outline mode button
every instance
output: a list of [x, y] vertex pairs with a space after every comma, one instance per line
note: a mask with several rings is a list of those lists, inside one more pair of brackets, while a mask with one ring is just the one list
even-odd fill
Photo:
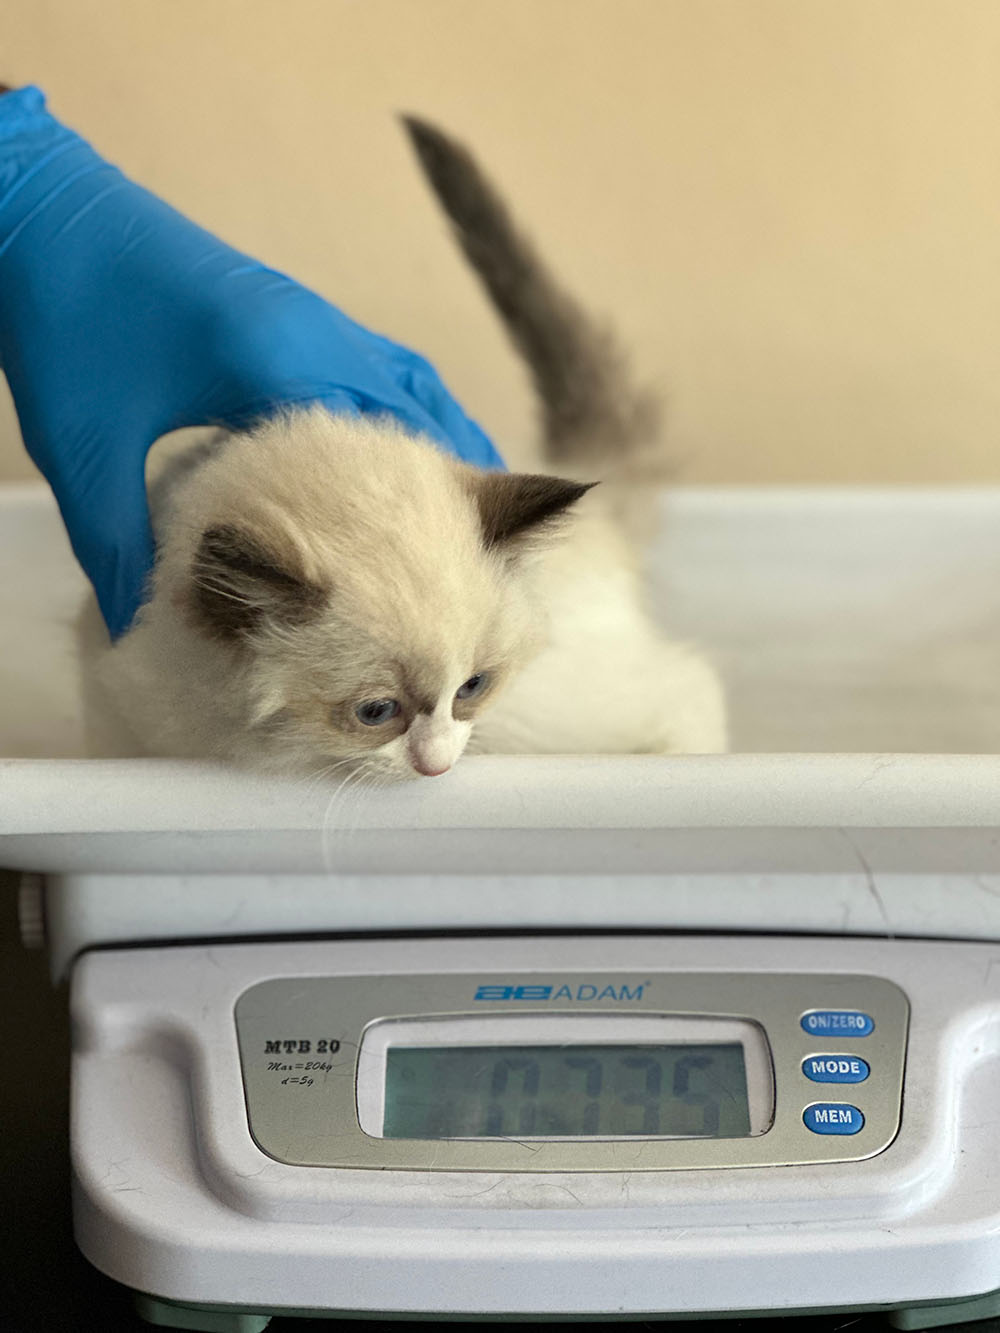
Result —
[[807, 1057], [802, 1064], [802, 1072], [810, 1081], [825, 1083], [859, 1083], [864, 1081], [870, 1076], [870, 1065], [859, 1056], [847, 1055], [820, 1055]]

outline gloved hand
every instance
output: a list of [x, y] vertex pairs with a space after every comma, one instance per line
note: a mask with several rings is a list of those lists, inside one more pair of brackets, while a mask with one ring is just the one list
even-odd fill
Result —
[[336, 412], [392, 414], [472, 464], [503, 467], [492, 443], [451, 397], [431, 366], [413, 352], [365, 330], [306, 288], [224, 244], [130, 181], [48, 113], [40, 90], [29, 87], [0, 96], [0, 363], [10, 384], [27, 450], [53, 488], [77, 558], [93, 584], [112, 637], [126, 631], [140, 603], [153, 552], [144, 481], [145, 454], [158, 437], [179, 427], [217, 423], [238, 428], [287, 404], [320, 401]]

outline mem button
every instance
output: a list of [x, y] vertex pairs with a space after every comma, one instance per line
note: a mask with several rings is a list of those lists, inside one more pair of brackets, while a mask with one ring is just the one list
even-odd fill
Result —
[[800, 1026], [807, 1032], [813, 1035], [831, 1035], [839, 1038], [866, 1037], [874, 1030], [875, 1024], [870, 1015], [859, 1011], [818, 1009], [805, 1012], [800, 1019]]
[[852, 1135], [858, 1133], [865, 1123], [863, 1114], [857, 1107], [843, 1103], [817, 1103], [807, 1107], [803, 1113], [803, 1120], [807, 1128], [814, 1133], [830, 1135]]

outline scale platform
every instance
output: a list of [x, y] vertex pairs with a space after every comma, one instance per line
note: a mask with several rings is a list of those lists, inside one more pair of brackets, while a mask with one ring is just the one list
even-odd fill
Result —
[[677, 1318], [877, 1310], [896, 1328], [942, 1327], [1000, 1312], [1000, 492], [695, 491], [672, 495], [651, 576], [673, 631], [707, 645], [730, 685], [735, 754], [686, 758], [466, 758], [448, 778], [359, 795], [175, 762], [81, 760], [70, 626], [82, 589], [46, 493], [29, 486], [0, 491], [0, 540], [7, 566], [0, 608], [16, 649], [0, 660], [0, 865], [22, 871], [26, 936], [47, 946], [53, 977], [71, 980], [73, 1193], [77, 1242], [96, 1267], [137, 1291], [140, 1310], [158, 1325], [251, 1333], [275, 1314], [460, 1318]]

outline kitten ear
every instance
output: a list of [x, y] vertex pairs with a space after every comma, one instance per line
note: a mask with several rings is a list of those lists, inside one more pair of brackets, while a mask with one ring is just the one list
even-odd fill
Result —
[[546, 475], [490, 472], [475, 474], [473, 489], [482, 525], [484, 546], [488, 549], [526, 544], [536, 537], [554, 535], [568, 508], [582, 497], [595, 483], [584, 484]]
[[189, 606], [203, 628], [223, 639], [238, 639], [258, 629], [266, 620], [289, 626], [300, 625], [313, 618], [328, 600], [328, 591], [294, 571], [259, 538], [234, 525], [220, 525], [207, 529], [202, 535], [192, 564]]

